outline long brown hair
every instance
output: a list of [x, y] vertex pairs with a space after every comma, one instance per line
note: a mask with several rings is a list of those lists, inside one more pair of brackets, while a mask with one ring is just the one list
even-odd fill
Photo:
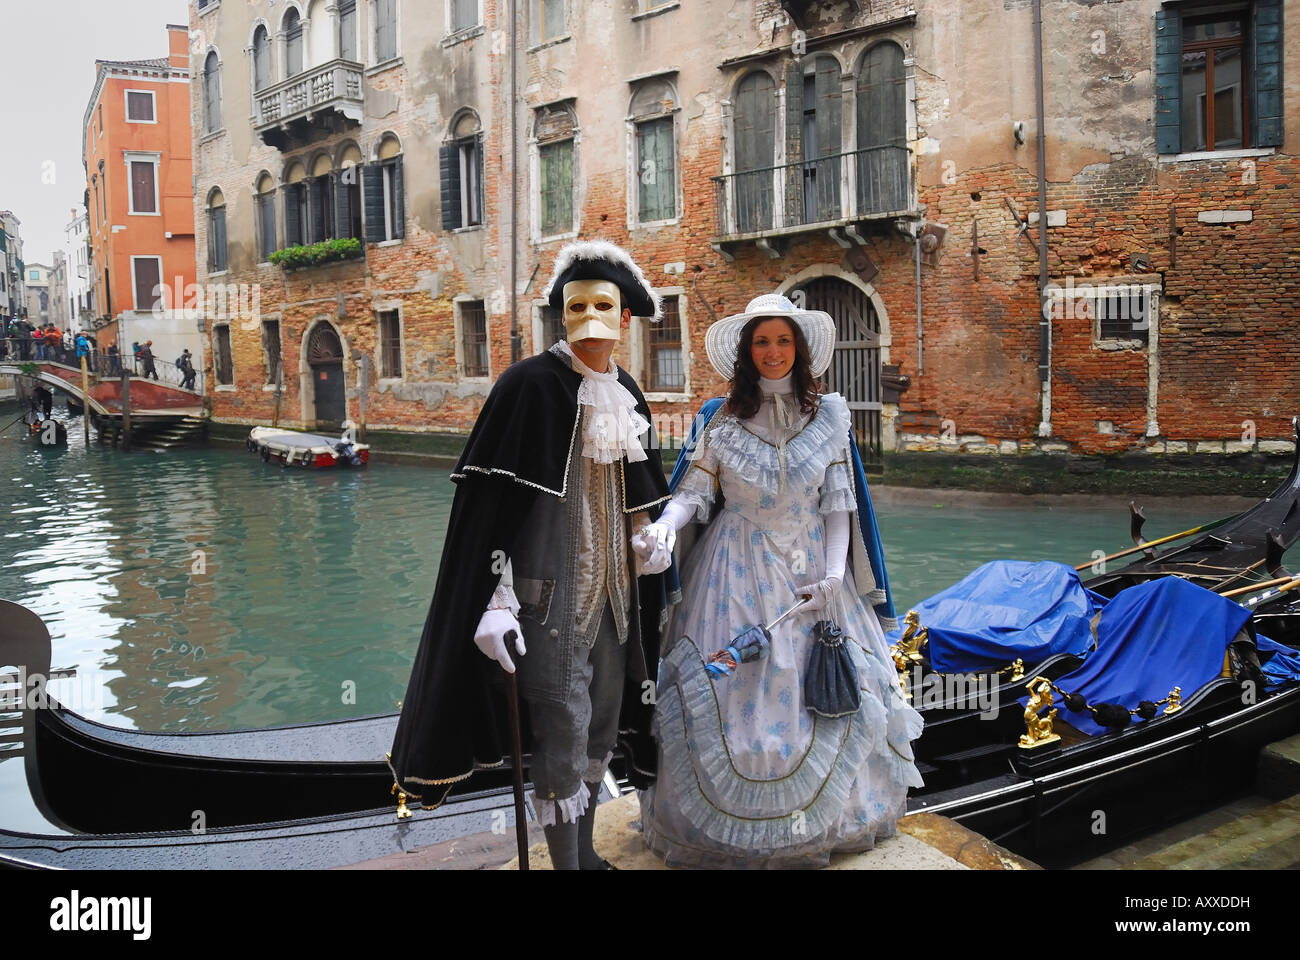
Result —
[[811, 415], [818, 407], [818, 383], [811, 373], [810, 354], [805, 337], [798, 325], [788, 317], [760, 317], [752, 318], [745, 326], [738, 343], [731, 387], [726, 404], [727, 412], [740, 419], [748, 419], [758, 413], [762, 402], [762, 393], [759, 385], [760, 375], [752, 359], [752, 343], [756, 326], [768, 319], [783, 319], [792, 333], [795, 346], [795, 359], [792, 368], [792, 387], [802, 413]]

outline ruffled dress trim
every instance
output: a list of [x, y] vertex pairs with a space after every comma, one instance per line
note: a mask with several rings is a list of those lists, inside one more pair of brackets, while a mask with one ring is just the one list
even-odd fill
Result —
[[[822, 396], [817, 410], [806, 425], [786, 443], [787, 481], [789, 485], [819, 485], [826, 467], [843, 456], [852, 421], [846, 402], [837, 392]], [[781, 494], [781, 471], [777, 447], [753, 432], [741, 420], [720, 412], [712, 420], [703, 441], [707, 455], [711, 453], [724, 470], [731, 471], [747, 485], [775, 495]]]

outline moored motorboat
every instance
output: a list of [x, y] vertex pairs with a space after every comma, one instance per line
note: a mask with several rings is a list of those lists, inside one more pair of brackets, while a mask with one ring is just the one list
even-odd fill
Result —
[[258, 453], [265, 462], [275, 461], [284, 466], [293, 465], [316, 469], [338, 467], [362, 467], [369, 462], [370, 446], [356, 441], [346, 432], [339, 438], [273, 427], [253, 427], [245, 444], [250, 451]]

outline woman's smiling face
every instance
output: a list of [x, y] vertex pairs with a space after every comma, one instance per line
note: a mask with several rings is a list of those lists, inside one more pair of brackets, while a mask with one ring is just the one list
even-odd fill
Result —
[[796, 357], [796, 350], [793, 332], [789, 321], [779, 318], [769, 318], [760, 322], [754, 329], [751, 347], [751, 357], [756, 368], [762, 377], [770, 379], [779, 379], [787, 375], [792, 368]]

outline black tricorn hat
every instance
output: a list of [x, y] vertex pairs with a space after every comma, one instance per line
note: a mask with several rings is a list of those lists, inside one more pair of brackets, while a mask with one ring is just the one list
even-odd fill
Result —
[[652, 289], [640, 269], [624, 249], [605, 241], [586, 241], [566, 245], [557, 256], [552, 278], [543, 294], [551, 306], [563, 312], [564, 306], [563, 288], [568, 282], [578, 280], [605, 280], [617, 285], [622, 295], [622, 305], [634, 315], [657, 321], [661, 318], [660, 297]]

